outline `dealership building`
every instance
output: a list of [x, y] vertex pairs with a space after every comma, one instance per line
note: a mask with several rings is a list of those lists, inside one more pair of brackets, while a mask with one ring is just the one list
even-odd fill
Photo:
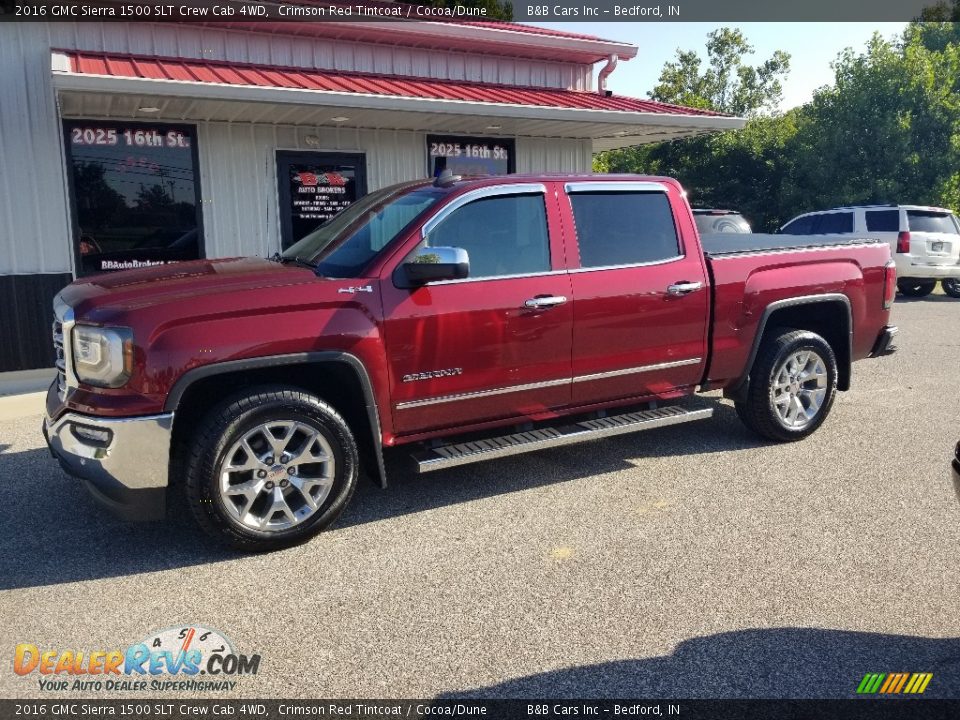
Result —
[[109, 23], [111, 22], [0, 23], [0, 372], [53, 366], [50, 332], [52, 296], [74, 278], [162, 262], [243, 255], [270, 255], [285, 248], [364, 193], [401, 181], [433, 176], [448, 167], [457, 173], [590, 172], [593, 152], [741, 127], [744, 121], [714, 113], [617, 95], [605, 89], [616, 64], [636, 57], [636, 45], [510, 23], [396, 21], [304, 22]]

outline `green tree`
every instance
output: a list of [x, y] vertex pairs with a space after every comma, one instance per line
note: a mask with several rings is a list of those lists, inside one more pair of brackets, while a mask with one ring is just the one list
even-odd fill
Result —
[[706, 49], [707, 63], [706, 68], [697, 52], [678, 50], [676, 60], [665, 64], [657, 84], [649, 94], [650, 98], [658, 101], [723, 112], [739, 116], [752, 116], [765, 112], [776, 111], [782, 99], [782, 79], [789, 73], [790, 55], [778, 50], [767, 60], [755, 67], [746, 63], [745, 59], [755, 51], [739, 29], [721, 28], [708, 34]]
[[758, 67], [752, 67], [744, 60], [754, 49], [739, 30], [723, 28], [708, 34], [706, 69], [696, 51], [678, 51], [676, 61], [666, 63], [657, 86], [648, 95], [656, 100], [750, 117], [746, 129], [600, 153], [594, 159], [594, 170], [598, 172], [641, 172], [675, 177], [688, 189], [690, 201], [694, 206], [739, 209], [759, 229], [773, 229], [783, 213], [776, 190], [791, 167], [785, 160], [785, 148], [796, 131], [796, 117], [792, 112], [783, 117], [773, 114], [782, 99], [782, 80], [789, 72], [789, 54], [779, 51]]
[[957, 44], [960, 40], [960, 0], [942, 0], [923, 9], [920, 18], [908, 26], [905, 37], [908, 45], [911, 41], [921, 42], [928, 50], [939, 51], [945, 50], [950, 43]]
[[799, 212], [838, 205], [884, 202], [936, 204], [957, 207], [960, 182], [960, 95], [957, 91], [957, 80], [960, 75], [960, 46], [948, 41], [941, 50], [931, 50], [925, 42], [927, 27], [914, 22], [898, 44], [875, 35], [861, 54], [847, 48], [834, 63], [835, 85], [817, 91], [812, 102], [802, 108], [798, 130], [790, 149], [795, 161], [786, 189], [787, 203]]
[[[598, 171], [650, 172], [675, 176], [687, 187], [692, 204], [742, 210], [759, 230], [772, 230], [798, 213], [841, 205], [873, 203], [921, 203], [960, 209], [960, 25], [951, 20], [960, 13], [960, 0], [952, 0], [909, 25], [901, 38], [887, 41], [876, 34], [862, 50], [845, 49], [833, 63], [835, 83], [816, 92], [812, 101], [781, 115], [765, 113], [771, 93], [719, 92], [721, 68], [735, 66], [735, 61], [711, 62], [710, 71], [701, 71], [693, 54], [681, 54], [681, 61], [667, 64], [652, 97], [704, 107], [742, 107], [749, 120], [744, 130], [598, 154], [595, 165]], [[731, 101], [730, 97], [753, 97], [749, 102]], [[744, 48], [746, 43], [733, 42], [726, 46]], [[731, 70], [725, 77], [740, 77]]]

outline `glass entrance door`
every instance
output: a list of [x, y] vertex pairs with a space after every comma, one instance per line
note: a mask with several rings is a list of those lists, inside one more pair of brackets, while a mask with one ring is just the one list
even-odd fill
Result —
[[340, 153], [297, 151], [277, 151], [277, 172], [279, 191], [282, 246], [284, 250], [366, 194], [365, 154], [356, 153]]

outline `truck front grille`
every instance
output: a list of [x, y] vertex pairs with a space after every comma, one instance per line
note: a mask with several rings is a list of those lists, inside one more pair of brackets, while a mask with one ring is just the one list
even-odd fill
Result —
[[74, 311], [58, 295], [54, 300], [54, 322], [52, 328], [53, 344], [55, 352], [55, 362], [57, 370], [57, 380], [58, 396], [61, 401], [65, 400], [69, 390], [76, 387], [77, 383], [70, 364], [72, 355], [71, 344], [71, 334], [74, 324]]
[[53, 324], [53, 342], [56, 358], [58, 396], [61, 401], [64, 400], [66, 393], [66, 359], [64, 347], [63, 323], [59, 320], [55, 320]]

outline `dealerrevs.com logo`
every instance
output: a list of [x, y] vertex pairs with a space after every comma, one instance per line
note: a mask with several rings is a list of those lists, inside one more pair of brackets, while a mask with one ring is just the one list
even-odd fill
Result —
[[42, 648], [30, 643], [21, 643], [16, 646], [13, 660], [14, 672], [21, 676], [36, 676], [40, 691], [171, 691], [182, 692], [205, 691], [221, 692], [234, 690], [241, 676], [258, 674], [260, 654], [243, 654], [235, 651], [232, 643], [221, 633], [195, 624], [170, 628], [150, 634], [142, 640], [125, 648], [84, 650]]

